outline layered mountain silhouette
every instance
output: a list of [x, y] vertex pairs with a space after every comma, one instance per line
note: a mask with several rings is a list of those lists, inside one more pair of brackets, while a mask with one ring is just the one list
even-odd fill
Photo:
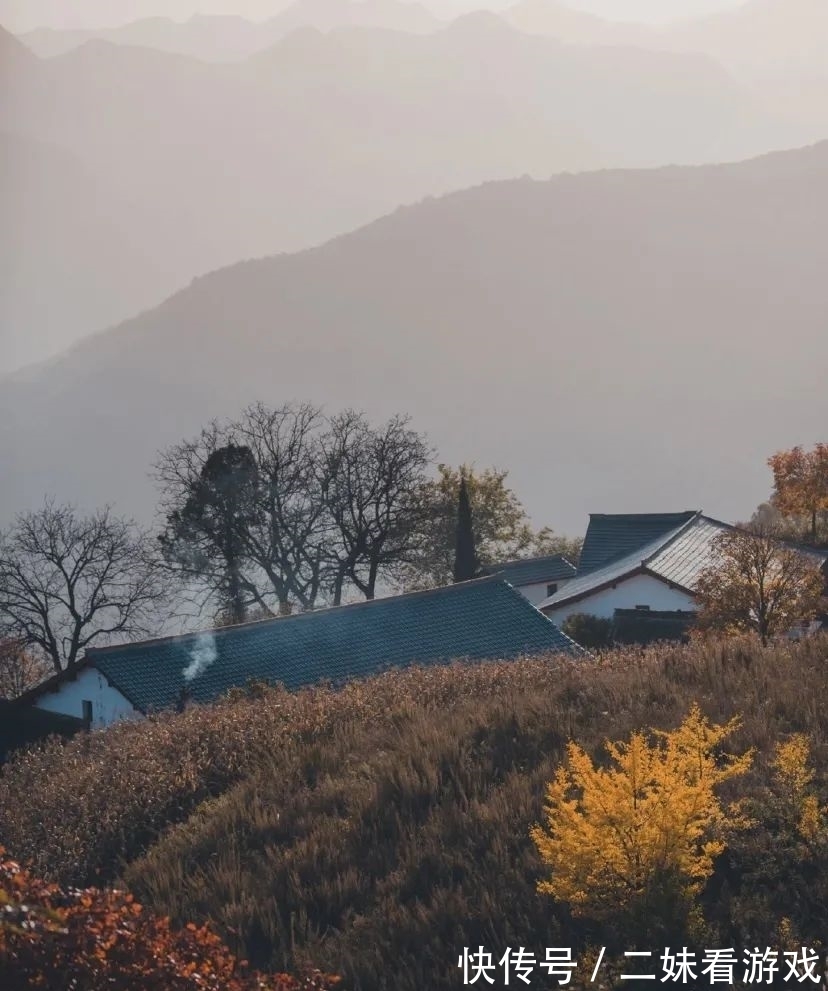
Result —
[[292, 0], [233, 0], [232, 5], [225, 0], [74, 0], [71, 4], [62, 0], [0, 0], [0, 22], [16, 32], [24, 32], [44, 26], [61, 29], [96, 29], [120, 27], [145, 17], [162, 17], [180, 21], [186, 20], [195, 15], [226, 15], [230, 10], [238, 16], [255, 20], [263, 20], [273, 16], [289, 5]]
[[550, 35], [561, 40], [585, 44], [630, 44], [674, 50], [701, 51], [729, 66], [763, 67], [781, 58], [799, 58], [815, 65], [823, 60], [828, 19], [828, 10], [822, 0], [751, 0], [703, 17], [691, 18], [659, 25], [610, 20], [572, 7], [560, 0], [519, 0], [503, 12], [508, 21], [524, 30]]
[[0, 80], [5, 84], [14, 80], [20, 75], [32, 70], [36, 61], [30, 49], [9, 32], [0, 27]]
[[828, 143], [731, 165], [614, 171], [492, 183], [406, 208], [313, 250], [239, 264], [202, 278], [149, 312], [85, 341], [60, 358], [5, 379], [0, 390], [0, 448], [4, 512], [34, 504], [48, 491], [89, 506], [110, 501], [148, 521], [155, 494], [147, 472], [157, 448], [194, 433], [212, 416], [232, 414], [254, 399], [277, 405], [294, 398], [364, 408], [375, 419], [407, 411], [450, 463], [501, 464], [537, 519], [579, 533], [587, 511], [630, 511], [699, 505], [721, 519], [744, 517], [769, 491], [765, 458], [779, 447], [809, 442], [828, 411], [823, 378], [828, 356], [828, 292], [823, 249], [828, 220]]
[[[72, 0], [71, 4], [60, 0], [0, 0], [0, 21], [18, 33], [45, 26], [62, 29], [97, 29], [123, 26], [141, 18], [160, 17], [181, 21], [197, 16], [223, 16], [230, 13], [254, 21], [264, 21], [274, 17], [290, 4], [291, 0], [229, 0]], [[662, 0], [624, 0], [623, 5], [616, 0], [573, 0], [573, 6], [588, 9], [602, 17], [649, 20], [658, 22], [705, 13], [735, 5], [740, 0], [670, 0], [669, 5]], [[426, 4], [437, 16], [447, 18], [480, 7], [499, 9], [508, 6], [508, 0], [429, 0]]]
[[344, 26], [365, 27], [416, 33], [427, 33], [437, 29], [442, 23], [420, 3], [398, 0], [295, 0], [284, 11], [263, 22], [254, 22], [236, 15], [210, 16], [196, 15], [182, 22], [163, 17], [146, 18], [110, 29], [62, 30], [39, 28], [22, 35], [21, 39], [35, 54], [46, 57], [63, 54], [91, 40], [103, 40], [115, 44], [145, 47], [161, 51], [186, 55], [210, 61], [230, 61], [242, 59], [271, 46], [298, 28], [312, 27], [325, 32]]
[[[107, 274], [107, 258], [97, 259], [77, 216], [85, 211], [121, 231], [123, 239], [154, 264], [130, 271], [134, 291], [123, 295], [119, 317], [128, 317], [197, 275], [244, 259], [310, 247], [412, 201], [490, 180], [523, 175], [544, 178], [560, 171], [733, 159], [797, 142], [798, 132], [760, 109], [716, 63], [704, 56], [568, 45], [516, 31], [491, 13], [464, 16], [445, 29], [427, 35], [348, 27], [327, 33], [304, 27], [247, 61], [216, 65], [179, 55], [93, 40], [62, 56], [39, 61], [6, 36], [15, 53], [5, 67], [0, 130], [26, 136], [66, 152], [103, 187], [97, 196], [82, 182], [68, 204], [41, 187], [49, 170], [38, 170], [9, 192], [14, 197], [53, 204], [47, 227], [58, 244], [76, 241], [76, 254], [88, 271]], [[86, 276], [61, 301], [62, 343], [101, 327], [102, 289], [85, 293]], [[19, 304], [14, 311], [16, 339], [34, 342], [18, 362], [47, 355], [39, 329], [40, 309]], [[44, 284], [34, 256], [17, 275], [22, 287]], [[141, 205], [141, 214], [107, 203], [109, 186], [118, 188], [121, 198]], [[0, 283], [0, 300], [13, 292]]]
[[157, 302], [159, 291], [173, 292], [180, 285], [171, 273], [175, 265], [175, 240], [154, 244], [154, 237], [162, 218], [155, 216], [152, 204], [144, 204], [101, 174], [94, 174], [69, 151], [24, 135], [0, 131], [0, 277], [0, 313], [3, 359], [8, 367], [65, 347], [67, 335], [106, 326], [122, 318], [124, 310], [135, 312]]
[[715, 14], [666, 25], [624, 23], [607, 20], [582, 11], [575, 11], [557, 0], [519, 0], [503, 14], [512, 24], [523, 30], [574, 43], [592, 45], [626, 45], [677, 52], [697, 52], [715, 59], [761, 99], [763, 104], [801, 122], [814, 137], [826, 137], [828, 129], [828, 5], [822, 0], [752, 0]]

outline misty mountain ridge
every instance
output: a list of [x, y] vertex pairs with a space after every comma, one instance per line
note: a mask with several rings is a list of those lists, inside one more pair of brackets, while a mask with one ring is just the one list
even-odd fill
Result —
[[[162, 221], [151, 204], [142, 203], [137, 195], [119, 187], [108, 175], [96, 174], [70, 152], [54, 144], [17, 133], [0, 131], [0, 225], [5, 235], [0, 250], [0, 285], [2, 289], [3, 358], [31, 354], [35, 342], [42, 353], [59, 352], [66, 344], [67, 314], [85, 314], [86, 324], [77, 324], [78, 331], [105, 327], [123, 318], [124, 310], [137, 312], [158, 301], [159, 294], [180, 288], [180, 281], [172, 275], [181, 238], [172, 238], [153, 247], [157, 226]], [[36, 329], [37, 341], [31, 339]]]
[[574, 43], [593, 45], [622, 45], [676, 52], [696, 52], [706, 54], [723, 65], [739, 83], [751, 89], [764, 105], [806, 126], [809, 139], [822, 138], [828, 133], [828, 6], [823, 0], [752, 0], [718, 13], [665, 25], [612, 22], [581, 11], [574, 11], [557, 0], [519, 0], [502, 15], [520, 29]]
[[[733, 159], [797, 142], [798, 131], [762, 110], [708, 57], [573, 46], [516, 31], [494, 15], [471, 15], [428, 35], [349, 26], [324, 33], [306, 28], [292, 33], [267, 50], [239, 63], [212, 64], [184, 56], [93, 40], [62, 56], [40, 61], [22, 49], [8, 73], [0, 113], [0, 131], [27, 136], [68, 153], [91, 180], [80, 185], [71, 207], [37, 186], [47, 173], [41, 168], [11, 198], [53, 203], [53, 212], [32, 211], [31, 243], [78, 243], [65, 255], [47, 326], [42, 327], [43, 276], [34, 253], [21, 258], [13, 279], [0, 283], [4, 327], [14, 318], [17, 365], [46, 356], [38, 341], [64, 344], [155, 303], [196, 275], [248, 258], [307, 248], [425, 196], [523, 174], [544, 178], [561, 171]], [[109, 312], [101, 324], [101, 293], [81, 291], [97, 268], [103, 273], [122, 250], [121, 239], [152, 264], [136, 264], [119, 313]], [[86, 247], [84, 213], [118, 220], [110, 250], [96, 234], [102, 258]], [[98, 180], [105, 191], [100, 197], [83, 192]]]
[[38, 56], [49, 57], [64, 54], [91, 40], [100, 40], [120, 45], [141, 47], [213, 61], [229, 61], [240, 60], [269, 47], [298, 28], [311, 27], [326, 31], [345, 26], [358, 26], [416, 33], [429, 33], [443, 25], [425, 6], [412, 0], [295, 0], [279, 14], [263, 22], [254, 22], [235, 15], [212, 16], [196, 15], [183, 22], [161, 17], [145, 18], [114, 29], [65, 31], [43, 28], [23, 34], [20, 39]]
[[[230, 13], [255, 22], [271, 19], [289, 5], [290, 0], [236, 0], [230, 5], [224, 0], [72, 0], [71, 6], [64, 0], [26, 0], [25, 5], [18, 0], [0, 0], [0, 21], [18, 33], [40, 28], [97, 30], [116, 28], [147, 17], [163, 17], [182, 22], [194, 16], [223, 16]], [[627, 0], [623, 7], [615, 0], [572, 0], [573, 6], [590, 10], [593, 14], [611, 19], [664, 21], [665, 0]], [[503, 9], [510, 0], [429, 0], [426, 5], [438, 18], [451, 18], [476, 7]], [[741, 0], [671, 0], [672, 15], [666, 20], [679, 19], [737, 5]]]
[[492, 183], [412, 206], [305, 252], [238, 264], [198, 279], [155, 309], [82, 342], [61, 358], [6, 378], [0, 391], [0, 457], [7, 466], [3, 504], [9, 509], [35, 504], [48, 491], [88, 506], [114, 500], [122, 510], [150, 520], [155, 492], [146, 474], [158, 448], [196, 432], [212, 416], [232, 415], [254, 399], [277, 405], [292, 398], [321, 402], [330, 408], [357, 405], [375, 419], [408, 411], [448, 462], [474, 461], [511, 468], [510, 481], [537, 520], [580, 533], [586, 511], [634, 511], [642, 506], [698, 504], [719, 518], [744, 518], [768, 493], [766, 458], [774, 449], [813, 441], [812, 431], [828, 412], [822, 377], [828, 354], [824, 325], [828, 294], [821, 248], [828, 219], [828, 143], [731, 165], [612, 171]]

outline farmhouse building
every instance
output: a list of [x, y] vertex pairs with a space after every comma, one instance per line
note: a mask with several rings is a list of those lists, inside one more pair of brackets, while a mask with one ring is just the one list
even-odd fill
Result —
[[495, 575], [510, 584], [524, 595], [533, 605], [537, 605], [562, 590], [567, 583], [576, 576], [576, 567], [561, 554], [509, 561], [501, 564], [486, 566], [483, 570], [484, 574]]
[[[620, 641], [643, 642], [654, 639], [679, 639], [694, 620], [697, 608], [694, 587], [702, 570], [715, 560], [714, 540], [723, 532], [733, 528], [728, 524], [708, 517], [698, 510], [677, 513], [655, 514], [591, 514], [576, 576], [557, 592], [539, 603], [540, 610], [558, 626], [575, 613], [582, 613], [612, 620]], [[810, 549], [800, 548], [824, 569], [828, 554]]]
[[255, 680], [281, 683], [290, 690], [324, 681], [336, 684], [412, 664], [431, 664], [455, 660], [511, 659], [521, 655], [552, 653], [582, 656], [584, 652], [509, 584], [493, 576], [440, 588], [181, 636], [87, 650], [79, 669], [53, 678], [24, 696], [20, 702], [44, 711], [82, 719], [87, 726], [102, 727], [124, 718], [136, 718], [178, 705], [186, 697], [198, 702], [212, 702], [230, 689]]

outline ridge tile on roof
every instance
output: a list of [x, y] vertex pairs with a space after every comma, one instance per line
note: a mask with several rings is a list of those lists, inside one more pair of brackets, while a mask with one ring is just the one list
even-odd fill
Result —
[[558, 581], [574, 577], [577, 570], [575, 566], [561, 554], [522, 559], [485, 566], [484, 571], [490, 575], [495, 575], [516, 586], [547, 582]]
[[591, 514], [578, 567], [578, 575], [584, 575], [650, 544], [658, 538], [672, 532], [700, 513], [696, 511], [687, 510], [679, 513], [614, 514]]

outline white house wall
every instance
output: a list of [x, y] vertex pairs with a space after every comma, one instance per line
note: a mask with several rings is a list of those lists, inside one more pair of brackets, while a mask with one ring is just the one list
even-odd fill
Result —
[[94, 668], [84, 668], [74, 680], [66, 680], [53, 692], [48, 692], [36, 700], [35, 707], [47, 711], [83, 718], [83, 700], [92, 701], [92, 728], [101, 728], [122, 719], [137, 717], [141, 715], [124, 696], [109, 684], [107, 680]]
[[543, 611], [556, 625], [560, 625], [568, 616], [578, 613], [585, 613], [605, 618], [613, 618], [615, 609], [633, 609], [640, 605], [648, 606], [654, 611], [693, 610], [697, 608], [693, 597], [649, 575], [634, 575], [620, 582], [614, 587], [605, 588], [575, 602], [564, 604], [556, 609], [549, 607]]
[[[549, 597], [547, 590], [550, 582], [541, 583], [526, 585], [515, 585], [519, 592], [534, 605], [537, 606], [543, 601]], [[567, 583], [568, 579], [557, 580], [558, 591], [561, 591]]]

